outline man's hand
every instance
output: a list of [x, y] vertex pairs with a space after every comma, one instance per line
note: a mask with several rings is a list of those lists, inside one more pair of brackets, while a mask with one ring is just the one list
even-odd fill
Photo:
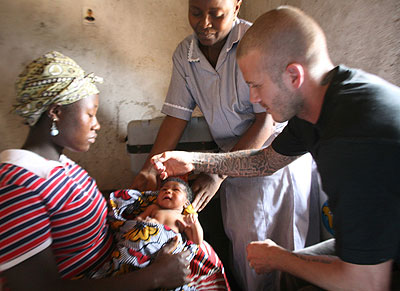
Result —
[[195, 198], [192, 205], [197, 212], [202, 211], [216, 193], [224, 179], [219, 176], [215, 174], [209, 174], [201, 173], [196, 179], [193, 183], [192, 189], [195, 194]]
[[182, 151], [168, 151], [161, 154], [153, 156], [151, 159], [151, 162], [160, 175], [160, 178], [164, 180], [169, 177], [183, 175], [190, 172], [194, 169], [192, 162], [192, 157], [191, 153]]
[[163, 247], [158, 254], [155, 260], [148, 268], [155, 268], [154, 273], [157, 274], [157, 278], [153, 278], [158, 281], [157, 284], [158, 286], [163, 288], [172, 289], [176, 287], [181, 286], [190, 282], [189, 276], [191, 272], [190, 269], [190, 261], [186, 259], [190, 254], [189, 250], [176, 254], [171, 254], [173, 250], [177, 248], [178, 240], [176, 236], [174, 239]]
[[255, 270], [257, 274], [261, 274], [266, 273], [272, 271], [276, 269], [275, 263], [280, 259], [279, 255], [286, 251], [285, 249], [277, 245], [276, 243], [269, 239], [263, 241], [255, 241], [250, 243], [247, 247], [247, 258], [249, 262], [250, 267], [251, 267]]

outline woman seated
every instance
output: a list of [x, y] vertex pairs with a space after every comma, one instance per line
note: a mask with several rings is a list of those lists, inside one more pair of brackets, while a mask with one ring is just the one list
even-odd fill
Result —
[[16, 84], [18, 98], [15, 107], [15, 112], [24, 118], [29, 127], [29, 133], [22, 148], [3, 151], [0, 155], [0, 276], [3, 284], [13, 290], [112, 290], [113, 288], [135, 290], [146, 290], [160, 288], [173, 288], [189, 282], [189, 251], [171, 254], [178, 241], [174, 240], [163, 248], [153, 262], [148, 267], [116, 277], [108, 277], [95, 280], [90, 277], [111, 259], [111, 255], [114, 249], [113, 237], [107, 222], [107, 205], [94, 180], [84, 169], [62, 154], [64, 149], [79, 152], [86, 152], [95, 141], [100, 125], [96, 117], [99, 106], [99, 91], [95, 85], [100, 79], [92, 74], [86, 75], [82, 68], [71, 59], [57, 52], [50, 52], [32, 62], [19, 77]]

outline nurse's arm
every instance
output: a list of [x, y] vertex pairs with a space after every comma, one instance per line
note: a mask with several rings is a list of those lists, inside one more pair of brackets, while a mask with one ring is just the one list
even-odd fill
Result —
[[150, 162], [150, 158], [155, 154], [174, 149], [178, 143], [181, 137], [188, 122], [185, 120], [177, 118], [170, 116], [166, 116], [161, 125], [158, 132], [156, 139], [147, 159], [138, 174], [134, 179], [133, 183], [131, 186], [132, 189], [136, 189], [140, 191], [153, 190], [158, 190], [157, 179], [157, 174], [154, 170]]
[[241, 137], [237, 143], [231, 150], [231, 152], [234, 151], [249, 149], [260, 149], [264, 144], [273, 132], [274, 122], [270, 114], [264, 113], [255, 113], [255, 119], [252, 125], [248, 129]]

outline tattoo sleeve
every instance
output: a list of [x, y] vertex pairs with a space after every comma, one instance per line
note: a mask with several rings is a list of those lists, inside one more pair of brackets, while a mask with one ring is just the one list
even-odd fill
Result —
[[302, 260], [309, 262], [316, 262], [326, 264], [330, 264], [337, 260], [337, 257], [333, 256], [323, 255], [325, 256], [318, 256], [306, 255], [302, 255], [294, 253], [292, 253], [292, 255]]
[[299, 157], [297, 156], [285, 156], [278, 153], [273, 150], [271, 146], [266, 148], [258, 150], [246, 150], [227, 153], [219, 153], [215, 154], [205, 153], [194, 153], [192, 163], [197, 171], [225, 175], [236, 177], [245, 177], [266, 176], [274, 173]]

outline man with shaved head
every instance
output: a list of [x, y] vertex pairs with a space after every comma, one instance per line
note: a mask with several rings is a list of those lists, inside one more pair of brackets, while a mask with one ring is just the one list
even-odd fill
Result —
[[[247, 248], [249, 265], [261, 274], [277, 269], [329, 290], [386, 290], [398, 288], [394, 281], [399, 280], [398, 269], [400, 254], [400, 189], [398, 182], [398, 165], [400, 161], [400, 88], [374, 75], [344, 66], [334, 66], [329, 57], [324, 33], [316, 22], [297, 8], [285, 6], [266, 13], [256, 20], [240, 42], [237, 52], [237, 60], [245, 80], [250, 87], [250, 102], [261, 104], [277, 122], [290, 121], [269, 147], [261, 150], [250, 150], [219, 154], [167, 152], [153, 157], [152, 161], [162, 177], [195, 170], [232, 176], [251, 176], [269, 175], [308, 152], [312, 153], [320, 172], [323, 188], [329, 198], [329, 206], [333, 214], [333, 224], [335, 238], [299, 252], [290, 252], [269, 239], [250, 243]], [[283, 290], [297, 289], [301, 286], [284, 285]]]
[[[237, 57], [239, 65], [251, 90], [250, 100], [254, 103], [260, 103], [273, 117], [275, 121], [282, 122], [288, 120], [294, 116], [307, 120], [308, 114], [312, 114], [310, 122], [316, 122], [319, 114], [318, 107], [321, 107], [329, 81], [325, 80], [327, 72], [333, 70], [334, 66], [329, 57], [324, 33], [314, 20], [307, 16], [298, 9], [286, 7], [280, 7], [261, 16], [257, 21], [257, 25], [251, 28], [245, 35], [238, 48]], [[271, 90], [270, 83], [277, 87], [276, 94], [280, 96], [274, 96]], [[289, 84], [293, 84], [297, 90], [291, 90]], [[296, 78], [299, 73], [301, 78]], [[296, 82], [292, 83], [293, 77]], [[264, 79], [268, 80], [266, 84]]]

